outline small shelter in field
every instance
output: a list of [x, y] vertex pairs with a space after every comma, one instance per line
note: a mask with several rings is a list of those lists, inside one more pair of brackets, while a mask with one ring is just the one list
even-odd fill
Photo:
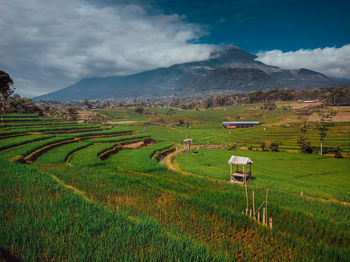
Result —
[[190, 151], [191, 149], [192, 139], [188, 138], [190, 139], [187, 139], [183, 140], [184, 147], [184, 151]]
[[243, 121], [241, 122], [222, 122], [223, 127], [228, 129], [239, 128], [246, 128], [253, 127], [261, 124], [260, 123], [259, 121]]
[[[248, 157], [235, 156], [231, 156], [231, 157], [228, 162], [230, 166], [230, 181], [231, 183], [235, 183], [246, 184], [251, 178], [252, 171], [251, 166], [254, 162]], [[248, 164], [249, 168], [249, 170], [247, 170], [248, 168], [244, 169]], [[236, 166], [235, 170], [232, 169], [234, 169], [234, 165]], [[242, 167], [241, 171], [240, 167]]]

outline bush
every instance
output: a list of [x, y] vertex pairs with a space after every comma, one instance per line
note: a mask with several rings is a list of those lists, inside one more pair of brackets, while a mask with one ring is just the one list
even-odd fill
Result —
[[181, 126], [185, 124], [184, 120], [180, 119], [178, 123], [179, 126]]
[[227, 146], [227, 150], [237, 150], [237, 146], [236, 142], [232, 143], [229, 143]]
[[252, 151], [253, 147], [254, 146], [250, 145], [248, 146], [248, 150]]
[[342, 151], [340, 147], [338, 145], [334, 150], [334, 158], [342, 158], [343, 156], [342, 155]]
[[261, 142], [260, 146], [263, 152], [264, 150], [265, 152], [266, 144], [265, 142]]
[[264, 104], [264, 109], [270, 111], [275, 110], [277, 107], [275, 103], [273, 102], [268, 102]]
[[281, 144], [274, 142], [269, 145], [269, 149], [273, 152], [278, 152], [279, 150], [279, 145]]
[[304, 136], [300, 136], [302, 137], [299, 137], [297, 142], [299, 146], [302, 153], [307, 153], [311, 154], [313, 151], [313, 147], [312, 149], [311, 144], [308, 138], [309, 137]]
[[135, 108], [135, 112], [140, 113], [138, 114], [142, 114], [144, 111], [144, 107], [140, 106], [138, 106]]

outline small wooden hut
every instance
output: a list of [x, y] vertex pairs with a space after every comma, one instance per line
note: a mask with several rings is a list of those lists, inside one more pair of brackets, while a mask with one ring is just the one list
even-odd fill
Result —
[[184, 147], [184, 151], [190, 151], [191, 149], [192, 139], [188, 138], [190, 139], [187, 139], [183, 140]]
[[[254, 162], [248, 157], [235, 156], [231, 156], [231, 157], [228, 162], [230, 166], [230, 181], [231, 183], [235, 183], [246, 184], [251, 178], [252, 171], [251, 166]], [[236, 165], [236, 169], [233, 173], [233, 165]], [[246, 169], [245, 171], [245, 167], [249, 164], [249, 171]], [[242, 170], [240, 170], [239, 166], [242, 166]]]

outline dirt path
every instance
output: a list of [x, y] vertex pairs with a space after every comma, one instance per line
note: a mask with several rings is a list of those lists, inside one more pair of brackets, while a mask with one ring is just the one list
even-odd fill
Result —
[[[163, 164], [168, 167], [168, 169], [179, 172], [180, 173], [183, 175], [190, 176], [192, 176], [203, 179], [203, 178], [216, 182], [226, 183], [229, 181], [221, 180], [207, 176], [196, 174], [186, 171], [182, 170], [180, 166], [176, 163], [176, 159], [180, 154], [184, 153], [183, 149], [179, 149], [179, 150], [173, 152], [167, 155], [163, 158]], [[182, 148], [179, 146], [178, 144], [179, 148]]]
[[179, 155], [183, 153], [183, 149], [179, 149], [179, 150], [173, 152], [167, 155], [163, 158], [163, 164], [167, 166], [168, 168], [168, 169], [180, 172], [183, 172], [179, 166], [175, 161], [175, 160], [178, 156]]

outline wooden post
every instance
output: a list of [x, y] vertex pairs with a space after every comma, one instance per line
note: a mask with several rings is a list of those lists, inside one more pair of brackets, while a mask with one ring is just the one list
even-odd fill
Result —
[[255, 220], [255, 209], [254, 196], [254, 191], [252, 191], [252, 197], [253, 211], [253, 217]]
[[250, 219], [252, 216], [252, 210], [250, 208], [249, 213]]
[[246, 200], [246, 209], [248, 213], [248, 207], [249, 209], [248, 202], [248, 197], [247, 188], [247, 184], [245, 179], [244, 177], [245, 186]]
[[230, 177], [232, 174], [232, 164], [230, 162]]
[[270, 217], [269, 220], [269, 225], [272, 230], [272, 217]]
[[265, 207], [266, 211], [265, 209], [266, 214], [265, 212], [266, 220], [266, 226], [267, 224], [267, 217], [268, 219], [267, 211], [268, 197], [268, 190], [267, 188], [266, 195], [266, 200]]
[[266, 211], [264, 207], [263, 209], [263, 215], [262, 220], [262, 224], [265, 225], [265, 213]]
[[257, 220], [259, 224], [260, 222], [260, 211], [258, 211], [257, 216]]

